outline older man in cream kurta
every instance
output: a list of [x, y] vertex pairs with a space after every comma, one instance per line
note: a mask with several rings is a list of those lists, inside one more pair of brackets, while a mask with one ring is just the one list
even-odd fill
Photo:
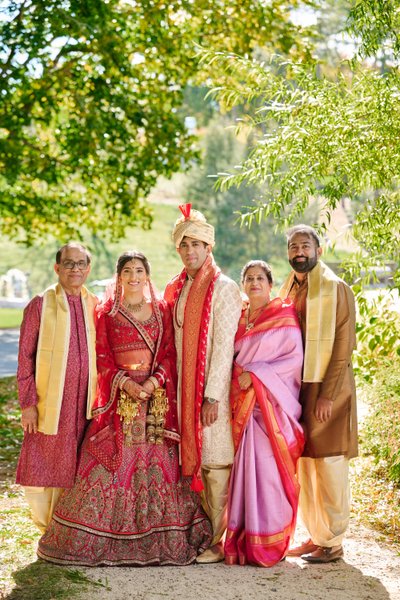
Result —
[[190, 205], [181, 208], [184, 218], [177, 221], [172, 237], [184, 265], [184, 270], [167, 285], [165, 296], [173, 311], [178, 367], [178, 403], [181, 432], [182, 475], [192, 477], [192, 488], [203, 493], [203, 503], [213, 525], [213, 537], [212, 546], [197, 558], [198, 562], [207, 563], [217, 562], [224, 559], [222, 537], [226, 528], [226, 508], [230, 470], [233, 459], [233, 451], [229, 399], [234, 339], [242, 305], [241, 295], [237, 284], [221, 273], [213, 260], [211, 252], [214, 242], [214, 229], [198, 211], [191, 211]]

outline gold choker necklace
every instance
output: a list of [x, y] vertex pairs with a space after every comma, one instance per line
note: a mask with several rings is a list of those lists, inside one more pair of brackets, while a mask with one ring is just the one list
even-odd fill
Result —
[[127, 310], [134, 313], [138, 312], [142, 309], [145, 304], [146, 300], [144, 296], [141, 301], [138, 303], [132, 304], [124, 300], [124, 305]]

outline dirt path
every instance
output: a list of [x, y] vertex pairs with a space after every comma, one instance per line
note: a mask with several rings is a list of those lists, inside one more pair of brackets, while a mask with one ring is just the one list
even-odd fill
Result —
[[376, 542], [376, 533], [352, 523], [344, 544], [345, 552], [344, 560], [324, 565], [310, 565], [299, 559], [289, 559], [270, 569], [251, 567], [228, 567], [222, 564], [212, 565], [195, 565], [187, 567], [141, 568], [108, 568], [85, 569], [85, 574], [90, 578], [107, 584], [107, 588], [99, 589], [80, 596], [81, 600], [112, 600], [211, 600], [365, 600], [400, 600], [400, 557], [386, 546]]
[[[251, 567], [228, 567], [223, 564], [168, 568], [107, 568], [85, 569], [86, 575], [94, 580], [107, 582], [108, 589], [96, 589], [95, 600], [125, 600], [129, 598], [136, 600], [326, 600], [400, 600], [400, 556], [386, 545], [377, 541], [378, 533], [359, 525], [352, 519], [344, 544], [345, 555], [343, 560], [323, 565], [311, 565], [298, 558], [291, 558], [270, 569]], [[299, 524], [296, 534], [296, 541], [303, 541], [308, 536]], [[364, 417], [368, 407], [359, 402], [359, 421]], [[88, 600], [94, 596], [89, 593], [81, 596], [81, 600]]]

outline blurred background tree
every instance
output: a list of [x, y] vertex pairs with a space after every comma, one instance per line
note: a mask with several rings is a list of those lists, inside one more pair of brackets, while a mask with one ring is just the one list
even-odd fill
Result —
[[[358, 355], [361, 372], [369, 376], [378, 368], [380, 359], [400, 355], [399, 318], [374, 320], [371, 328], [371, 307], [363, 294], [364, 284], [371, 284], [379, 271], [392, 271], [386, 279], [390, 287], [398, 293], [400, 286], [399, 260], [400, 256], [400, 201], [399, 186], [400, 158], [399, 145], [400, 133], [399, 2], [354, 2], [340, 3], [338, 18], [330, 23], [326, 20], [326, 8], [333, 3], [318, 2], [314, 7], [315, 27], [331, 28], [333, 23], [340, 25], [346, 44], [335, 56], [329, 44], [316, 44], [314, 56], [297, 59], [264, 50], [262, 55], [244, 56], [227, 52], [219, 53], [206, 49], [201, 53], [203, 62], [214, 69], [214, 97], [226, 112], [247, 106], [236, 126], [239, 135], [251, 132], [251, 153], [219, 178], [219, 189], [225, 191], [256, 186], [259, 191], [250, 208], [242, 210], [242, 222], [249, 224], [273, 217], [275, 224], [282, 228], [304, 219], [305, 210], [318, 198], [321, 206], [314, 224], [323, 231], [327, 229], [334, 209], [340, 206], [346, 207], [349, 228], [359, 249], [345, 260], [346, 273], [360, 295], [360, 312], [359, 335], [365, 346]], [[341, 18], [344, 7], [347, 11], [347, 20]]]
[[[400, 1], [352, 0], [348, 2], [315, 2], [308, 15], [315, 32], [321, 34], [315, 41], [313, 56], [294, 57], [262, 48], [247, 56], [227, 51], [218, 53], [206, 47], [199, 53], [204, 64], [213, 69], [212, 79], [213, 97], [223, 109], [236, 118], [238, 137], [249, 134], [250, 153], [220, 175], [218, 191], [257, 189], [250, 207], [242, 208], [242, 222], [248, 225], [263, 224], [273, 218], [276, 226], [282, 228], [301, 220], [319, 227], [322, 233], [327, 233], [334, 210], [341, 206], [347, 212], [348, 226], [358, 249], [345, 260], [345, 275], [353, 285], [358, 304], [357, 327], [358, 348], [355, 357], [360, 395], [370, 405], [361, 430], [363, 459], [355, 470], [356, 505], [362, 517], [397, 541], [400, 528], [400, 456], [398, 443], [400, 404], [399, 390], [400, 332], [399, 298], [400, 284], [400, 145]], [[306, 219], [305, 211], [318, 200], [320, 208], [314, 221]], [[383, 285], [380, 295], [371, 295], [370, 285]], [[296, 16], [303, 20], [306, 14]]]
[[185, 167], [197, 156], [193, 137], [185, 128], [180, 109], [186, 85], [190, 79], [207, 80], [207, 69], [200, 69], [194, 56], [196, 44], [243, 53], [251, 52], [255, 45], [270, 45], [284, 52], [296, 47], [297, 54], [303, 52], [299, 27], [294, 25], [288, 17], [289, 7], [298, 3], [276, 0], [271, 5], [254, 0], [199, 0], [194, 3], [185, 0], [132, 2], [121, 0], [6, 0], [0, 4], [0, 55], [2, 59], [0, 85], [0, 212], [2, 232], [30, 243], [49, 232], [58, 239], [83, 235], [84, 229], [121, 238], [126, 224], [149, 228], [151, 221], [151, 211], [145, 200], [160, 175], [167, 176]]

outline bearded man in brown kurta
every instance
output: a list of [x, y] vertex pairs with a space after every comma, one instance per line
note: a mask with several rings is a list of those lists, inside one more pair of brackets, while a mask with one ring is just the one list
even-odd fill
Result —
[[78, 450], [83, 437], [96, 387], [96, 369], [94, 311], [98, 299], [82, 286], [90, 271], [90, 253], [78, 243], [68, 243], [57, 252], [54, 268], [59, 280], [58, 284], [50, 287], [31, 301], [25, 309], [21, 328], [17, 377], [19, 397], [22, 413], [21, 422], [25, 433], [17, 470], [16, 482], [24, 486], [26, 498], [30, 506], [35, 523], [43, 533], [51, 519], [55, 505], [63, 489], [73, 487], [76, 469]]
[[310, 226], [298, 225], [287, 232], [289, 262], [294, 269], [280, 291], [280, 297], [290, 297], [296, 306], [302, 330], [305, 354], [300, 400], [303, 408], [302, 419], [306, 437], [306, 443], [303, 455], [298, 464], [298, 474], [300, 486], [300, 515], [310, 535], [309, 539], [299, 546], [288, 551], [288, 556], [299, 556], [311, 563], [336, 561], [343, 556], [342, 541], [349, 522], [349, 488], [348, 471], [349, 459], [357, 455], [357, 423], [355, 385], [351, 362], [351, 357], [355, 344], [355, 309], [354, 296], [348, 285], [338, 277], [319, 259], [322, 253], [318, 236]]

